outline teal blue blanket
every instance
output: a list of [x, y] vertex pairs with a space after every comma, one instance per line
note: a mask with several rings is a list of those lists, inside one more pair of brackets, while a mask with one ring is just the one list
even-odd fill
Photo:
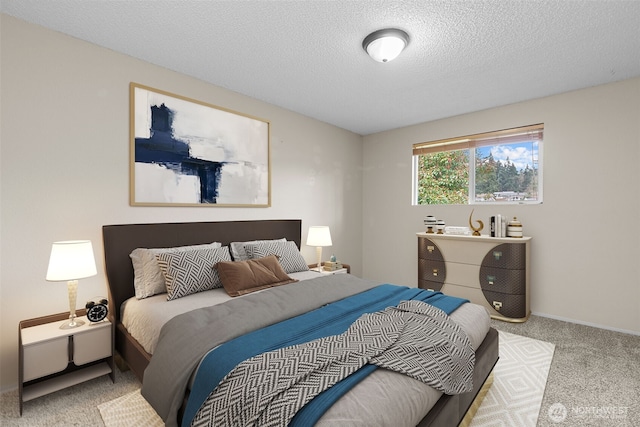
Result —
[[[428, 303], [450, 314], [467, 300], [443, 295], [439, 292], [386, 284], [338, 301], [304, 314], [252, 332], [232, 340], [218, 347], [207, 354], [200, 365], [192, 388], [182, 421], [182, 426], [188, 426], [212, 390], [236, 365], [249, 358], [262, 353], [285, 347], [303, 343], [327, 336], [340, 334], [346, 331], [352, 323], [365, 313], [372, 313], [397, 304], [405, 300], [416, 300]], [[334, 386], [319, 394], [298, 412], [291, 422], [289, 426], [313, 426], [329, 407], [354, 386], [378, 367], [374, 365], [367, 365]]]

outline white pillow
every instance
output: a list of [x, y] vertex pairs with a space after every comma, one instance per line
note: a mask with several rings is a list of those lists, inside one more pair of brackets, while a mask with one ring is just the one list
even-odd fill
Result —
[[287, 273], [292, 273], [310, 270], [294, 241], [273, 241], [253, 244], [246, 244], [245, 249], [248, 256], [252, 259], [262, 258], [271, 255], [275, 255], [283, 269]]
[[134, 272], [134, 283], [135, 295], [137, 299], [143, 299], [158, 294], [167, 292], [165, 280], [164, 276], [157, 262], [156, 254], [172, 251], [182, 251], [200, 248], [219, 248], [223, 245], [217, 241], [209, 244], [185, 246], [170, 248], [137, 248], [129, 255], [132, 261]]
[[259, 240], [240, 242], [234, 242], [230, 243], [230, 250], [234, 261], [243, 261], [251, 259], [247, 253], [245, 247], [246, 245], [251, 244], [265, 243], [274, 242], [286, 242], [285, 237], [280, 239], [266, 240]]

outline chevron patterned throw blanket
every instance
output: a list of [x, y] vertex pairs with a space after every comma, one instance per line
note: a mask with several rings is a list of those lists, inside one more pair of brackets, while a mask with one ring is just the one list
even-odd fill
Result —
[[245, 360], [228, 373], [209, 395], [192, 420], [191, 426], [284, 426], [289, 424], [301, 408], [315, 397], [365, 367], [373, 365], [399, 372], [421, 381], [449, 395], [471, 391], [475, 354], [466, 333], [440, 309], [418, 300], [400, 302], [396, 307], [389, 307], [384, 310], [362, 315], [343, 333], [269, 351]]

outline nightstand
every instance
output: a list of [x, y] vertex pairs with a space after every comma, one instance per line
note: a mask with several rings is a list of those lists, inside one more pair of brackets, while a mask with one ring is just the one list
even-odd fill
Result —
[[[309, 268], [314, 271], [319, 271], [323, 274], [331, 275], [334, 274], [343, 274], [350, 273], [350, 265], [348, 264], [344, 264], [343, 262], [343, 268], [336, 270], [332, 271], [322, 270], [318, 270], [317, 266], [317, 262], [316, 264], [313, 264], [309, 265]], [[321, 264], [324, 265], [324, 262]]]
[[108, 374], [114, 382], [113, 340], [113, 325], [107, 320], [97, 323], [88, 322], [85, 315], [77, 318], [86, 323], [74, 329], [60, 329], [60, 325], [69, 317], [68, 312], [55, 315], [21, 321], [19, 325], [19, 396], [20, 414], [22, 414], [23, 402]]

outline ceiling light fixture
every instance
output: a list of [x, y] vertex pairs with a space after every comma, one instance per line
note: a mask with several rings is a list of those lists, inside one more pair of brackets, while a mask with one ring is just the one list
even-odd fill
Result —
[[362, 45], [364, 50], [375, 60], [379, 62], [388, 62], [396, 58], [409, 43], [409, 37], [407, 33], [399, 29], [381, 29], [369, 34], [363, 41]]

